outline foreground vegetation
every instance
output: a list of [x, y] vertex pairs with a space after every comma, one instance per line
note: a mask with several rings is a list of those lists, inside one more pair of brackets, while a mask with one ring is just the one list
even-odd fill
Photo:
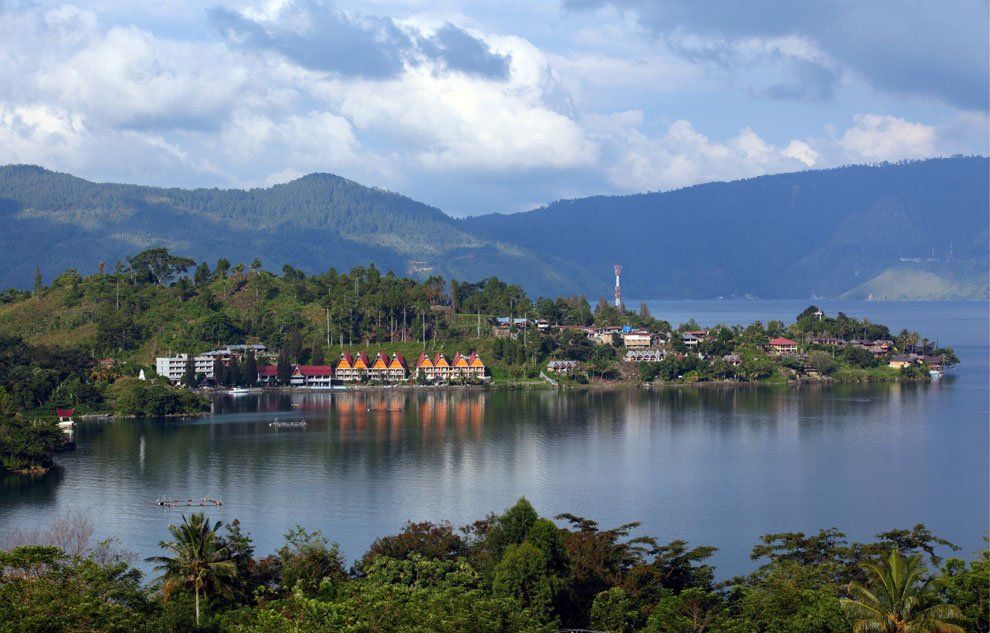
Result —
[[870, 543], [850, 543], [838, 530], [765, 535], [751, 552], [759, 567], [748, 575], [717, 582], [709, 559], [716, 549], [634, 535], [637, 523], [605, 529], [588, 519], [566, 514], [551, 522], [523, 499], [507, 510], [458, 529], [446, 523], [410, 523], [398, 534], [380, 538], [348, 569], [338, 548], [322, 534], [295, 527], [275, 554], [257, 556], [250, 538], [237, 521], [224, 525], [195, 513], [171, 528], [171, 540], [161, 543], [163, 555], [153, 558], [158, 576], [147, 586], [127, 557], [106, 543], [93, 544], [84, 518], [63, 519], [46, 532], [12, 534], [0, 556], [0, 631], [231, 631], [240, 633], [282, 631], [551, 631], [564, 627], [617, 632], [643, 631], [671, 633], [708, 632], [989, 631], [990, 556], [985, 549], [976, 560], [942, 559], [939, 552], [956, 548], [922, 526], [883, 533]]

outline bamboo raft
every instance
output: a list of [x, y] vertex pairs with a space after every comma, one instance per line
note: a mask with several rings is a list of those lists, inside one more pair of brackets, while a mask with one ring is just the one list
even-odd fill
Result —
[[291, 421], [281, 421], [277, 418], [270, 422], [268, 426], [275, 429], [282, 428], [304, 428], [307, 426], [307, 422], [303, 420]]
[[156, 500], [156, 505], [162, 507], [170, 508], [181, 507], [221, 507], [223, 504], [222, 500], [218, 498], [216, 499], [204, 497], [200, 499], [177, 499], [160, 496]]

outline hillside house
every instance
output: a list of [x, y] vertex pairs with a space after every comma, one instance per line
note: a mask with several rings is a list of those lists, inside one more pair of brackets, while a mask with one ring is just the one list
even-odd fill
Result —
[[627, 332], [622, 334], [624, 346], [628, 349], [648, 349], [654, 346], [656, 337], [646, 330], [638, 329]]
[[770, 340], [766, 350], [771, 354], [779, 356], [793, 354], [797, 354], [798, 345], [795, 341], [782, 337], [778, 337]]
[[569, 374], [574, 372], [578, 365], [578, 361], [574, 360], [552, 360], [548, 362], [547, 371], [556, 374]]

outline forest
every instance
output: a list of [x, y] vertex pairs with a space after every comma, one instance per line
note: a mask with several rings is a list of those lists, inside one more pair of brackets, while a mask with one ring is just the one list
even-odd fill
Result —
[[957, 556], [958, 548], [921, 525], [880, 533], [870, 542], [850, 542], [840, 530], [767, 534], [752, 548], [753, 572], [720, 581], [709, 561], [716, 548], [643, 536], [635, 523], [604, 528], [591, 519], [568, 514], [544, 518], [523, 498], [510, 508], [459, 528], [444, 522], [408, 523], [399, 533], [376, 539], [361, 558], [348, 564], [329, 535], [298, 526], [286, 532], [284, 544], [274, 553], [256, 553], [248, 528], [235, 520], [225, 524], [196, 513], [175, 520], [159, 554], [144, 562], [154, 570], [147, 579], [134, 565], [137, 561], [111, 541], [97, 541], [86, 515], [68, 515], [46, 529], [6, 534], [0, 552], [0, 631], [203, 631], [258, 632], [379, 631], [498, 632], [579, 629], [617, 633], [640, 631], [655, 633], [918, 631], [987, 633], [990, 604], [990, 550], [985, 549], [968, 561]]

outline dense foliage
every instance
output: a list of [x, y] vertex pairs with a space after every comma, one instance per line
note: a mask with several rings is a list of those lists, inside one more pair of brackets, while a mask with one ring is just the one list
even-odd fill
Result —
[[199, 630], [248, 632], [291, 631], [553, 631], [559, 628], [676, 633], [798, 632], [843, 633], [883, 616], [903, 629], [988, 632], [990, 552], [983, 550], [976, 560], [941, 559], [941, 551], [956, 549], [921, 526], [884, 533], [869, 543], [851, 543], [837, 530], [766, 535], [751, 553], [760, 566], [748, 575], [718, 582], [708, 560], [715, 549], [633, 535], [636, 523], [605, 529], [586, 518], [562, 514], [555, 522], [542, 518], [524, 498], [507, 510], [456, 530], [444, 523], [410, 523], [398, 534], [379, 539], [350, 571], [335, 546], [319, 533], [294, 528], [276, 553], [260, 557], [237, 521], [222, 527], [197, 514], [172, 527], [173, 540], [162, 543], [164, 555], [156, 558], [161, 574], [150, 586], [141, 587], [140, 574], [104, 545], [83, 547], [41, 535], [37, 545], [20, 545], [0, 553], [0, 631], [158, 631]]

